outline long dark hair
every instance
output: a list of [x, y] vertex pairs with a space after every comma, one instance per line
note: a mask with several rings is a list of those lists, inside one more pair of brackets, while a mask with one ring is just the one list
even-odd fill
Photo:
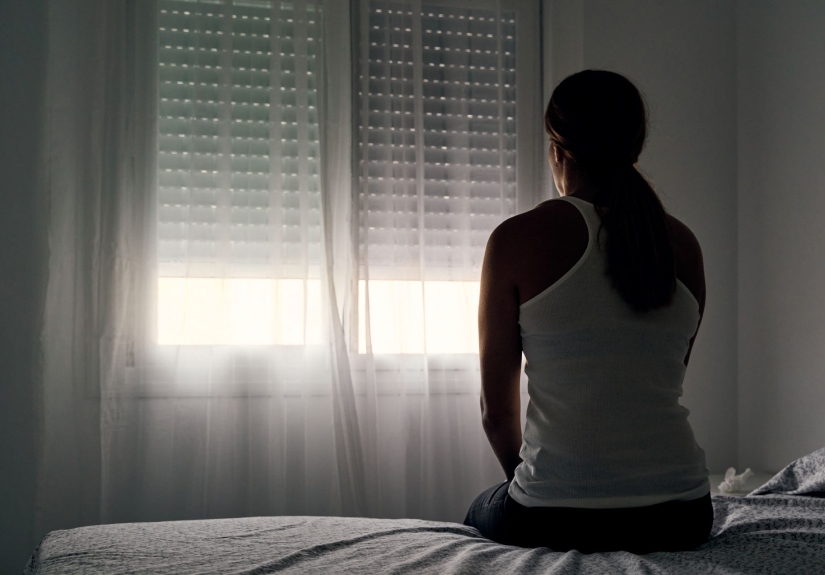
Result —
[[586, 70], [567, 77], [555, 89], [545, 112], [545, 128], [551, 140], [574, 166], [575, 170], [593, 186], [595, 205], [601, 220], [599, 231], [606, 230], [607, 273], [614, 287], [635, 312], [641, 313], [671, 304], [676, 290], [675, 260], [665, 210], [652, 185], [634, 166], [644, 146], [647, 132], [647, 110], [642, 96], [633, 83], [619, 73], [597, 70]]

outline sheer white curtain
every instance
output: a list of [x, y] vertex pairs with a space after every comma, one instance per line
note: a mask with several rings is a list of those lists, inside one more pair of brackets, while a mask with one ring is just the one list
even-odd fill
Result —
[[[73, 0], [50, 3], [47, 172], [50, 185], [50, 277], [44, 329], [44, 459], [38, 487], [38, 530], [92, 523], [280, 514], [361, 515], [459, 520], [476, 493], [503, 476], [480, 428], [476, 319], [478, 273], [486, 237], [498, 221], [535, 202], [541, 168], [527, 149], [540, 133], [527, 122], [538, 108], [525, 92], [539, 88], [538, 65], [518, 62], [537, 37], [528, 1], [513, 6], [371, 2], [295, 1]], [[516, 28], [526, 41], [514, 46]]]
[[104, 518], [107, 456], [102, 448], [106, 434], [120, 427], [126, 414], [120, 403], [110, 401], [110, 391], [121, 387], [127, 375], [127, 366], [135, 366], [137, 350], [136, 328], [142, 315], [148, 312], [141, 299], [151, 273], [143, 246], [152, 232], [150, 195], [146, 192], [153, 187], [153, 134], [155, 123], [151, 62], [136, 57], [151, 51], [152, 39], [139, 36], [139, 31], [152, 28], [153, 11], [142, 11], [138, 2], [50, 2], [47, 91], [45, 171], [49, 192], [49, 281], [44, 315], [43, 454], [37, 488], [37, 531], [99, 522]]
[[[480, 269], [488, 236], [497, 225], [533, 199], [517, 190], [519, 127], [525, 131], [521, 141], [528, 143], [535, 133], [517, 118], [517, 19], [530, 17], [530, 3], [466, 2], [428, 2], [361, 0], [357, 10], [356, 66], [357, 217], [358, 254], [357, 353], [352, 363], [357, 391], [363, 389], [374, 416], [360, 419], [375, 423], [362, 436], [376, 441], [369, 468], [378, 479], [376, 512], [381, 515], [423, 517], [460, 521], [474, 495], [503, 476], [482, 432], [480, 419], [477, 317]], [[522, 160], [521, 173], [529, 175], [530, 152]], [[522, 33], [525, 53], [531, 39], [529, 25]], [[523, 90], [529, 91], [537, 75], [525, 78]]]

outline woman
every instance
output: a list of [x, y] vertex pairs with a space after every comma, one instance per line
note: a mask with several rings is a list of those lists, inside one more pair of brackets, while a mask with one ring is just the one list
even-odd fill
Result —
[[[606, 71], [587, 70], [568, 77], [555, 88], [544, 118], [550, 141], [549, 157], [556, 186], [562, 196], [505, 221], [490, 236], [483, 265], [479, 314], [482, 425], [508, 480], [483, 492], [473, 503], [464, 522], [495, 541], [527, 547], [546, 546], [560, 552], [575, 549], [583, 553], [619, 550], [641, 553], [692, 549], [707, 539], [714, 519], [704, 452], [697, 444], [687, 418], [689, 411], [679, 405], [684, 375], [704, 309], [705, 293], [702, 253], [697, 239], [685, 225], [666, 213], [653, 188], [635, 168], [646, 138], [647, 112], [639, 91], [624, 76]], [[520, 421], [519, 379], [522, 351], [526, 358], [529, 399], [523, 438]]]

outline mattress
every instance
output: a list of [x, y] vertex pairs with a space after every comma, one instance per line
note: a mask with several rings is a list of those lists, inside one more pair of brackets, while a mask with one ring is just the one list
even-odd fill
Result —
[[179, 575], [217, 573], [252, 575], [271, 573], [356, 573], [601, 574], [605, 573], [698, 574], [825, 573], [825, 448], [793, 462], [758, 489], [743, 497], [714, 496], [714, 523], [709, 541], [692, 551], [636, 555], [626, 552], [582, 554], [575, 550], [564, 553], [545, 548], [528, 549], [497, 544], [482, 537], [476, 529], [458, 524], [418, 520], [292, 516], [99, 525], [47, 533], [26, 566], [25, 575], [154, 573]]

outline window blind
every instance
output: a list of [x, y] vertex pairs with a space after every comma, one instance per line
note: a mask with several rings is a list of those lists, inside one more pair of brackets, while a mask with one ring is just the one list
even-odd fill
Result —
[[359, 83], [360, 225], [362, 261], [369, 265], [370, 279], [420, 279], [424, 269], [428, 280], [478, 280], [487, 239], [495, 226], [516, 212], [516, 15], [513, 11], [444, 4], [372, 0], [363, 3], [362, 34]]
[[158, 257], [161, 277], [307, 277], [307, 265], [316, 278], [320, 254], [320, 158], [318, 110], [321, 14], [317, 5], [309, 1], [233, 0], [159, 0], [159, 42]]

